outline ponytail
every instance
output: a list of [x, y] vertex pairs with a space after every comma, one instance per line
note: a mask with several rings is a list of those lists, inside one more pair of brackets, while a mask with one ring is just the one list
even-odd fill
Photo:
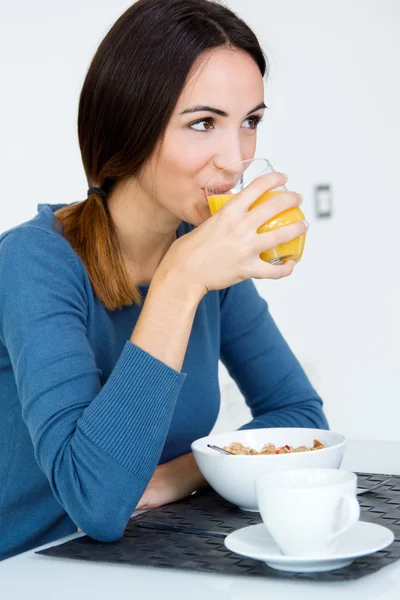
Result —
[[111, 311], [134, 303], [141, 304], [142, 300], [139, 290], [128, 274], [122, 254], [113, 222], [105, 201], [99, 193], [91, 193], [85, 201], [63, 207], [54, 213], [62, 225], [64, 236], [81, 259], [87, 271], [92, 287], [106, 309]]

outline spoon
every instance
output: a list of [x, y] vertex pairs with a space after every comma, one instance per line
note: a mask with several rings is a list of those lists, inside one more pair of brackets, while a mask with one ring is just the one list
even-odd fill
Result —
[[389, 479], [379, 482], [370, 488], [357, 488], [357, 495], [361, 495], [366, 493], [374, 491], [383, 486], [387, 484], [391, 481], [390, 477]]
[[213, 445], [209, 444], [207, 444], [208, 447], [213, 449], [223, 454], [228, 455], [233, 455], [233, 453], [226, 450], [225, 449], [218, 446]]

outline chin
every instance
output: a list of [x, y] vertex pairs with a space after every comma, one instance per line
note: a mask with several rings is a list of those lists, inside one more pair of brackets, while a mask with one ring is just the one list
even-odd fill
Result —
[[202, 206], [195, 207], [195, 208], [193, 212], [193, 216], [190, 222], [192, 225], [199, 226], [211, 217], [211, 214], [208, 206], [200, 205]]

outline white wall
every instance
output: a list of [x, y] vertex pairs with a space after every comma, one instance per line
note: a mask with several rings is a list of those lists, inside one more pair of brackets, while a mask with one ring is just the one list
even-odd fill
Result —
[[[400, 406], [400, 384], [397, 376], [400, 353], [400, 281], [395, 251], [399, 225], [399, 201], [398, 172], [400, 128], [399, 106], [400, 3], [396, 0], [230, 0], [226, 2], [252, 26], [260, 38], [272, 64], [265, 101], [270, 108], [261, 129], [258, 155], [268, 156], [276, 168], [289, 172], [289, 186], [305, 194], [304, 209], [311, 224], [304, 258], [293, 277], [281, 282], [258, 282], [259, 291], [268, 299], [273, 315], [323, 398], [332, 428], [352, 437], [399, 439]], [[71, 202], [85, 198], [87, 186], [80, 159], [76, 130], [78, 97], [89, 62], [104, 34], [131, 2], [119, 0], [70, 0], [68, 4], [43, 0], [21, 0], [16, 4], [2, 0], [0, 30], [1, 91], [0, 98], [1, 137], [0, 152], [1, 177], [0, 212], [0, 232], [34, 215], [37, 202]], [[219, 429], [241, 423], [246, 411], [224, 370], [220, 369], [224, 401]], [[326, 222], [314, 219], [313, 186], [319, 183], [331, 183], [334, 191], [334, 217]]]
[[[304, 209], [311, 224], [304, 258], [293, 277], [281, 282], [258, 282], [259, 291], [268, 299], [273, 314], [324, 400], [331, 427], [353, 437], [398, 439], [400, 430], [400, 384], [398, 375], [400, 359], [400, 283], [396, 252], [400, 221], [399, 162], [400, 106], [400, 3], [396, 0], [266, 0], [252, 1], [230, 0], [229, 5], [251, 24], [262, 41], [271, 62], [271, 75], [266, 94], [266, 102], [270, 110], [260, 137], [258, 154], [268, 156], [276, 168], [288, 172], [290, 187], [305, 193]], [[334, 191], [334, 216], [330, 221], [317, 221], [314, 214], [313, 189], [317, 183], [331, 183]]]

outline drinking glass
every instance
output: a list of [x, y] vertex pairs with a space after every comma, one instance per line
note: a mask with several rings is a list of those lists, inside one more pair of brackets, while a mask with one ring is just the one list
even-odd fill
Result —
[[[244, 189], [258, 177], [275, 171], [270, 162], [263, 158], [254, 158], [237, 163], [220, 171], [209, 179], [206, 184], [205, 189], [212, 216], [231, 199]], [[303, 253], [306, 235], [304, 234], [296, 238], [271, 249], [267, 249], [259, 255], [261, 259], [272, 264], [280, 264], [290, 260], [299, 261]], [[305, 216], [299, 208], [295, 207], [284, 211], [263, 224], [257, 229], [257, 233], [264, 233], [300, 220], [304, 220]], [[250, 206], [249, 211], [275, 195], [289, 191], [285, 186], [280, 186], [272, 190], [264, 193]]]

